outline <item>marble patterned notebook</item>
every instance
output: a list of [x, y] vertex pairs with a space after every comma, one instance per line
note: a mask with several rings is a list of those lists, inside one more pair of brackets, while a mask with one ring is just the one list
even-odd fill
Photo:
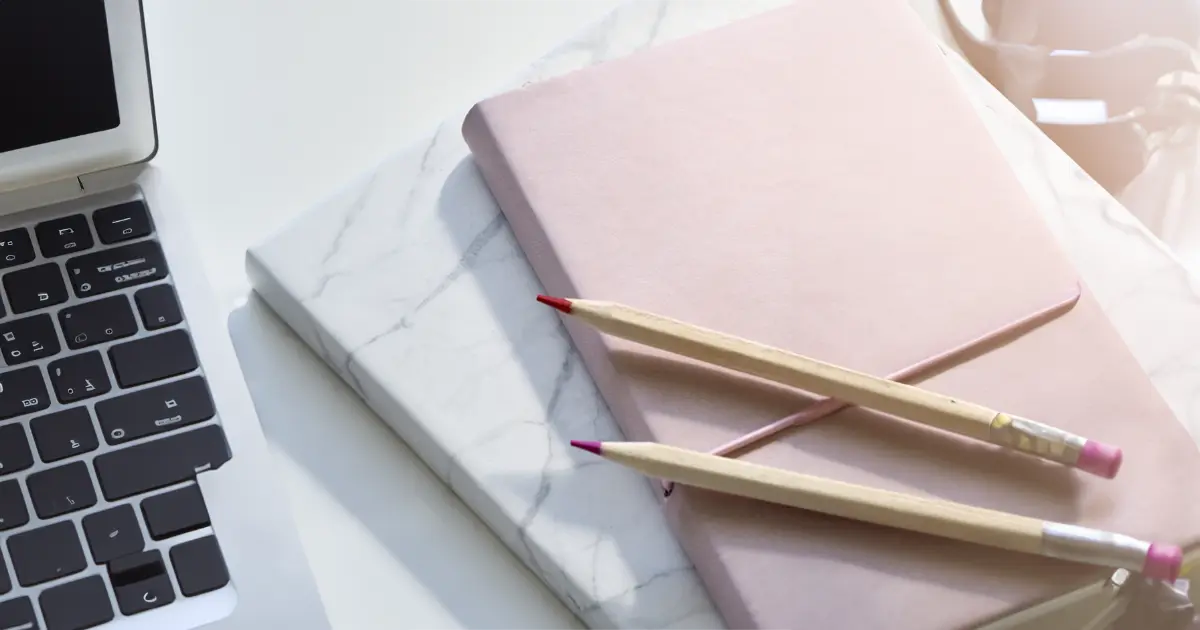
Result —
[[[279, 315], [381, 416], [571, 610], [591, 627], [642, 628], [722, 627], [722, 622], [668, 528], [652, 485], [641, 477], [570, 452], [567, 439], [618, 439], [617, 428], [554, 314], [528, 298], [541, 289], [475, 167], [459, 132], [468, 102], [423, 142], [385, 161], [249, 252], [247, 265], [256, 289]], [[1177, 416], [1190, 428], [1200, 425], [1200, 409], [1192, 400], [1200, 391], [1200, 298], [1195, 281], [1158, 241], [952, 52], [946, 56], [995, 138], [1098, 301]], [[666, 0], [631, 3], [536, 63], [520, 80], [533, 82], [776, 7], [784, 2]]]

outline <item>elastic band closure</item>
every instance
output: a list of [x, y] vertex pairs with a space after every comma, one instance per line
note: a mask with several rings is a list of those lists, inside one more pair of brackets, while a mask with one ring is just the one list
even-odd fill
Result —
[[[1010, 336], [1025, 334], [1059, 317], [1072, 309], [1081, 297], [1082, 288], [1076, 285], [1074, 294], [1068, 298], [994, 330], [949, 350], [932, 356], [888, 376], [888, 380], [903, 382], [915, 381], [957, 364], [995, 342]], [[806, 409], [766, 425], [709, 451], [712, 455], [729, 456], [761, 443], [787, 429], [805, 425], [826, 417], [853, 405], [831, 398], [820, 398]], [[674, 482], [662, 481], [664, 496], [669, 498], [674, 488]]]

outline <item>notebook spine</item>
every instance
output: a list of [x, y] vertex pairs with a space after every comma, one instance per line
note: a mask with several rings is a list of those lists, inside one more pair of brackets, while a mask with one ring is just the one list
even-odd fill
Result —
[[[549, 236], [531, 208], [531, 201], [521, 180], [504, 153], [503, 140], [497, 134], [496, 122], [489, 114], [489, 102], [484, 102], [473, 106], [465, 117], [462, 127], [463, 138], [474, 156], [475, 163], [502, 212], [508, 218], [510, 229], [546, 293], [561, 295], [579, 295], [580, 291], [566, 274], [563, 264], [554, 251]], [[626, 439], [641, 441], [658, 441], [625, 387], [621, 382], [610, 359], [606, 340], [587, 323], [564, 321], [565, 328], [586, 369], [604, 398]], [[655, 494], [662, 498], [661, 488], [655, 485]]]

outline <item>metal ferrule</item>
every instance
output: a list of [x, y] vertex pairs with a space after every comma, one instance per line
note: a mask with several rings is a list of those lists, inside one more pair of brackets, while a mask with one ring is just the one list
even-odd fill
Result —
[[1129, 536], [1083, 527], [1058, 523], [1044, 523], [1043, 528], [1042, 550], [1046, 555], [1067, 560], [1139, 572], [1143, 570], [1150, 543]]
[[1056, 428], [1021, 417], [998, 413], [990, 425], [989, 438], [992, 442], [1073, 466], [1077, 461], [1080, 453], [1086, 442], [1085, 438]]

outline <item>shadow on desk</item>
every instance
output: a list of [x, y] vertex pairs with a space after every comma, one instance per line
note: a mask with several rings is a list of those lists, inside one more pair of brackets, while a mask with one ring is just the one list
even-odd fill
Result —
[[254, 294], [232, 313], [227, 324], [266, 435], [285, 474], [293, 510], [332, 625], [358, 630], [416, 628], [579, 628], [578, 622], [552, 597], [413, 453]]

